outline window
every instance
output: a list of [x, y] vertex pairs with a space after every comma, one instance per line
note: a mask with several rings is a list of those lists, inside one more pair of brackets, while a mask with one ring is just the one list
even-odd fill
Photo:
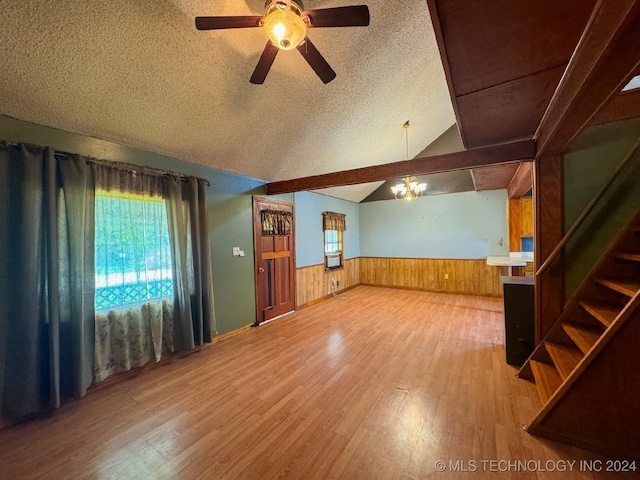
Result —
[[343, 267], [343, 231], [346, 230], [346, 215], [341, 213], [331, 212], [326, 211], [322, 213], [323, 219], [324, 243], [325, 267], [326, 270], [338, 269]]
[[96, 234], [95, 239], [96, 290], [95, 301], [96, 312], [101, 313], [116, 309], [138, 308], [152, 301], [158, 303], [165, 299], [173, 300], [173, 286], [171, 257], [165, 200], [158, 196], [125, 193], [117, 191], [96, 190], [95, 207]]
[[342, 250], [342, 232], [335, 230], [325, 230], [325, 254], [330, 253], [340, 253]]
[[343, 267], [342, 238], [342, 231], [338, 230], [324, 230], [325, 258], [325, 266], [327, 270], [339, 268]]

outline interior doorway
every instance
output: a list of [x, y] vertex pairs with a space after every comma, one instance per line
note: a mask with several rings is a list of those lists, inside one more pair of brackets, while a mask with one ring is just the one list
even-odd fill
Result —
[[295, 242], [294, 207], [292, 203], [253, 197], [255, 277], [256, 305], [256, 326], [265, 321], [295, 310]]

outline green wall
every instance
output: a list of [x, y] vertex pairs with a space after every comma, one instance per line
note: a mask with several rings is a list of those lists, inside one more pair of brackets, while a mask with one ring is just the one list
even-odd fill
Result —
[[[221, 334], [252, 324], [255, 318], [255, 301], [252, 208], [252, 195], [265, 195], [264, 181], [223, 171], [146, 151], [26, 122], [0, 115], [0, 139], [14, 143], [23, 142], [52, 147], [57, 150], [109, 160], [149, 166], [208, 179], [212, 184], [207, 190], [209, 223], [217, 330]], [[232, 249], [236, 245], [246, 252], [244, 257], [232, 256]], [[273, 197], [293, 202], [293, 195]]]
[[[564, 159], [564, 231], [568, 230], [597, 192], [603, 186], [632, 146], [640, 136], [640, 118], [600, 125], [587, 128], [572, 144]], [[567, 300], [570, 297], [616, 236], [620, 230], [640, 207], [640, 152], [637, 151], [630, 162], [591, 213], [566, 247], [564, 259], [566, 272], [565, 283]]]

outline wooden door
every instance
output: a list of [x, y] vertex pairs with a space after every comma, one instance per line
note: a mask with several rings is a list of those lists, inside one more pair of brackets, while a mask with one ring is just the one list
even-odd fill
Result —
[[[254, 236], [255, 277], [256, 289], [256, 325], [262, 322], [295, 310], [295, 258], [294, 235], [294, 204], [253, 197]], [[290, 232], [280, 231], [273, 233], [265, 232], [263, 228], [263, 211], [272, 212], [283, 212], [290, 220]]]

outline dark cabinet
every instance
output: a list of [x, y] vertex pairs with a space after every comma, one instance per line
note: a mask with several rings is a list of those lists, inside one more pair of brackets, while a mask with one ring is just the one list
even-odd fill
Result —
[[508, 364], [519, 366], [523, 364], [533, 351], [534, 339], [534, 279], [530, 277], [502, 276], [501, 280], [503, 284], [505, 327], [505, 338], [506, 360]]

